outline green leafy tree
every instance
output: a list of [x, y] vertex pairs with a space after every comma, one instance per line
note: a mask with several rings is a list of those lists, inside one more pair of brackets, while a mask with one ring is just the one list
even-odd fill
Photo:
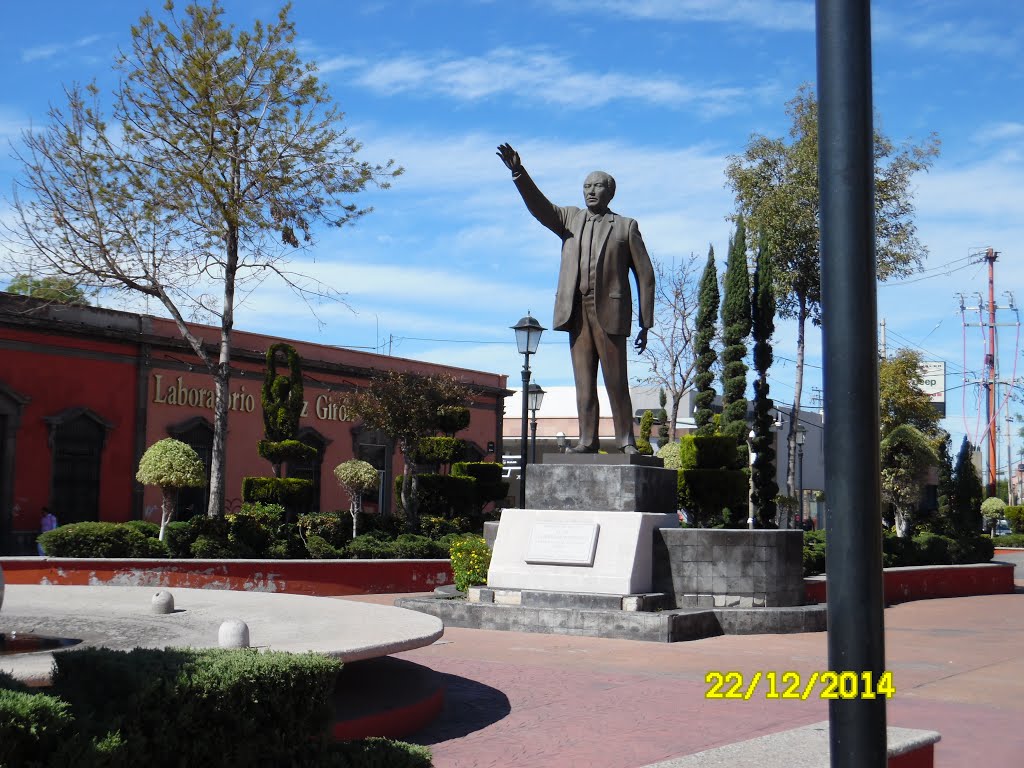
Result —
[[751, 478], [752, 488], [752, 501], [761, 526], [766, 528], [777, 515], [776, 499], [778, 492], [775, 444], [771, 411], [774, 405], [770, 395], [768, 373], [773, 361], [773, 350], [771, 339], [774, 332], [775, 303], [771, 264], [763, 248], [759, 248], [753, 282], [752, 322], [753, 352], [753, 361], [756, 374], [753, 385], [754, 393], [754, 437], [751, 445], [754, 455]]
[[959, 450], [953, 473], [953, 492], [952, 517], [957, 537], [976, 535], [981, 529], [981, 506], [984, 496], [982, 485], [973, 461], [973, 445], [964, 437]]
[[[270, 274], [282, 279], [302, 298], [333, 294], [330, 289], [285, 268], [291, 249], [310, 245], [316, 224], [337, 227], [352, 223], [370, 210], [356, 206], [351, 199], [371, 183], [383, 187], [401, 169], [364, 162], [357, 157], [361, 144], [342, 127], [342, 116], [311, 65], [299, 60], [287, 4], [271, 22], [256, 21], [248, 31], [224, 24], [224, 7], [212, 0], [209, 5], [191, 4], [181, 14], [167, 1], [163, 20], [146, 13], [132, 28], [131, 44], [114, 62], [119, 78], [111, 100], [111, 116], [106, 118], [97, 87], [66, 87], [67, 107], [51, 109], [44, 129], [28, 132], [16, 154], [22, 165], [14, 206], [14, 233], [23, 253], [41, 272], [72, 278], [81, 285], [143, 295], [159, 301], [213, 378], [215, 393], [209, 516], [223, 514], [231, 350], [236, 293]], [[195, 313], [219, 319], [220, 341], [212, 350], [189, 327], [184, 317]]]
[[713, 245], [709, 250], [705, 269], [701, 277], [696, 318], [695, 349], [696, 367], [694, 382], [696, 389], [694, 418], [697, 427], [696, 434], [702, 436], [713, 436], [716, 431], [712, 407], [715, 396], [713, 385], [714, 377], [713, 368], [717, 360], [717, 355], [713, 347], [716, 320], [719, 303], [719, 292]]
[[[762, 243], [773, 260], [776, 295], [780, 316], [797, 320], [797, 353], [794, 402], [788, 437], [787, 486], [789, 495], [794, 495], [796, 458], [795, 425], [799, 423], [807, 320], [818, 323], [820, 312], [820, 287], [818, 155], [818, 104], [812, 88], [804, 84], [786, 107], [791, 124], [789, 141], [756, 134], [751, 137], [743, 154], [731, 157], [725, 173], [736, 196], [737, 212], [743, 214], [750, 238]], [[940, 145], [934, 134], [919, 146], [908, 143], [898, 147], [876, 130], [874, 138], [875, 209], [877, 274], [880, 280], [908, 275], [918, 268], [927, 252], [917, 237], [914, 215], [912, 179], [916, 173], [928, 169], [938, 154]]]
[[744, 362], [747, 352], [746, 339], [751, 333], [751, 302], [747, 263], [745, 227], [742, 214], [737, 219], [735, 232], [730, 242], [727, 266], [724, 278], [724, 294], [721, 307], [723, 337], [722, 350], [722, 402], [721, 433], [736, 438], [738, 447], [737, 458], [742, 467], [747, 464], [746, 441], [748, 432], [746, 391], [747, 383], [747, 367]]
[[358, 517], [362, 509], [362, 498], [364, 494], [376, 491], [379, 487], [380, 477], [379, 472], [369, 463], [361, 460], [353, 459], [337, 465], [334, 470], [335, 477], [344, 490], [350, 495], [350, 506], [349, 510], [352, 518], [352, 538], [358, 536], [357, 527]]
[[985, 499], [981, 506], [981, 513], [985, 526], [993, 536], [999, 520], [1003, 519], [1007, 505], [1003, 500], [997, 497], [990, 497]]
[[423, 376], [406, 372], [388, 371], [373, 377], [365, 389], [352, 393], [345, 399], [345, 404], [353, 418], [362, 421], [367, 428], [381, 431], [398, 444], [402, 452], [404, 463], [401, 491], [402, 504], [407, 516], [407, 525], [412, 531], [418, 527], [416, 504], [416, 477], [413, 458], [421, 438], [435, 434], [439, 428], [439, 416], [452, 406], [463, 406], [469, 398], [469, 390], [450, 375]]
[[76, 305], [88, 304], [85, 292], [74, 279], [68, 277], [54, 276], [49, 276], [38, 278], [28, 274], [17, 274], [6, 287], [7, 292], [29, 296], [49, 302]]
[[186, 443], [170, 438], [165, 438], [151, 445], [142, 456], [136, 476], [136, 480], [145, 485], [153, 485], [159, 487], [162, 493], [161, 519], [159, 539], [163, 540], [167, 524], [172, 520], [179, 488], [203, 487], [207, 481], [202, 461], [194, 449]]
[[685, 392], [693, 386], [697, 358], [695, 342], [695, 315], [698, 307], [696, 271], [699, 265], [697, 257], [692, 254], [682, 259], [666, 264], [655, 261], [655, 326], [650, 329], [647, 349], [643, 357], [649, 368], [649, 374], [640, 381], [650, 385], [657, 385], [666, 395], [662, 408], [668, 407], [664, 438], [675, 441], [679, 407]]
[[942, 432], [938, 422], [940, 418], [929, 397], [919, 386], [922, 359], [921, 354], [911, 349], [900, 349], [890, 357], [879, 362], [879, 391], [881, 435], [883, 439], [899, 425], [912, 425], [930, 438], [938, 438]]
[[928, 437], [914, 426], [904, 424], [895, 428], [882, 440], [880, 455], [882, 500], [891, 506], [898, 538], [912, 537], [916, 513], [928, 469], [939, 461]]

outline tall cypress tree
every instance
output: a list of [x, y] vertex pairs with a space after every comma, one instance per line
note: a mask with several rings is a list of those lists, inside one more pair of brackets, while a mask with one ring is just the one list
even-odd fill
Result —
[[697, 427], [696, 434], [702, 436], [709, 436], [715, 434], [712, 405], [715, 397], [713, 367], [717, 360], [717, 355], [712, 345], [720, 298], [713, 246], [709, 246], [707, 263], [701, 278], [696, 319], [695, 351], [696, 363], [696, 371], [694, 382], [696, 389], [694, 418]]
[[973, 448], [965, 435], [958, 453], [953, 475], [953, 522], [956, 528], [954, 533], [958, 536], [977, 535], [981, 530], [982, 521], [981, 506], [984, 496], [984, 491], [973, 461]]
[[753, 281], [752, 323], [753, 359], [756, 376], [754, 383], [754, 416], [752, 448], [755, 454], [752, 470], [752, 499], [761, 527], [768, 526], [777, 513], [775, 499], [778, 493], [776, 478], [776, 455], [773, 436], [771, 410], [774, 404], [769, 395], [768, 371], [773, 361], [773, 351], [771, 340], [774, 330], [774, 318], [776, 309], [770, 260], [763, 247], [759, 247]]
[[727, 265], [724, 280], [724, 295], [721, 308], [723, 335], [722, 364], [721, 378], [723, 407], [720, 428], [722, 434], [733, 436], [739, 445], [738, 458], [742, 466], [746, 466], [746, 439], [749, 428], [747, 424], [747, 401], [745, 397], [747, 382], [747, 367], [744, 361], [747, 352], [746, 339], [751, 333], [751, 310], [750, 287], [747, 269], [745, 227], [742, 215], [737, 218], [736, 230], [730, 244]]

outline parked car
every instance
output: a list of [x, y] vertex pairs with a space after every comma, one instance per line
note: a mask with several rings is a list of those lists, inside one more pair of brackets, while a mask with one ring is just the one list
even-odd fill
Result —
[[1007, 520], [1003, 519], [999, 520], [996, 526], [994, 535], [997, 536], [1008, 535], [1012, 533], [1012, 530], [1009, 525]]

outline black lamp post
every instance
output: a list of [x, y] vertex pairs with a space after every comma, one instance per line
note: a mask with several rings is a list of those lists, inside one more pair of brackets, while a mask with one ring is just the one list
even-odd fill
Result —
[[754, 465], [756, 461], [756, 453], [754, 450], [754, 441], [756, 437], [756, 433], [754, 429], [750, 429], [748, 436], [749, 481], [748, 490], [748, 529], [753, 530], [755, 526], [754, 484]]
[[536, 452], [537, 412], [541, 406], [545, 392], [537, 383], [530, 383], [528, 387], [528, 408], [531, 414], [530, 425], [531, 434], [530, 457], [530, 463], [536, 463], [537, 459]]
[[516, 333], [516, 340], [519, 353], [524, 355], [524, 365], [522, 371], [522, 424], [520, 474], [520, 508], [525, 508], [525, 482], [527, 459], [528, 392], [530, 377], [529, 359], [531, 354], [536, 353], [541, 335], [544, 330], [540, 323], [528, 313], [526, 317], [521, 318], [516, 325], [512, 326]]
[[798, 486], [799, 490], [798, 503], [798, 514], [799, 522], [802, 526], [804, 510], [803, 458], [804, 456], [804, 446], [806, 438], [806, 427], [799, 423], [796, 428], [796, 433], [795, 437], [798, 451]]

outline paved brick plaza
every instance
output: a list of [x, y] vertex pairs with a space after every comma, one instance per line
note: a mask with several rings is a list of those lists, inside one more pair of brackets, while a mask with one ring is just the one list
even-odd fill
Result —
[[[412, 739], [432, 746], [436, 768], [502, 767], [507, 768], [636, 768], [668, 758], [827, 719], [827, 701], [766, 700], [762, 693], [747, 701], [706, 701], [704, 676], [708, 670], [738, 670], [748, 677], [757, 671], [796, 670], [804, 676], [826, 667], [826, 634], [727, 636], [671, 645], [641, 642], [450, 628], [438, 644], [399, 655], [449, 675], [446, 710], [432, 726]], [[991, 767], [1024, 765], [1024, 566], [1017, 567], [1017, 594], [920, 601], [886, 609], [886, 656], [898, 691], [888, 706], [889, 725], [940, 731], [943, 740], [936, 746], [936, 767], [959, 768], [982, 756]], [[391, 602], [394, 594], [360, 599]]]

